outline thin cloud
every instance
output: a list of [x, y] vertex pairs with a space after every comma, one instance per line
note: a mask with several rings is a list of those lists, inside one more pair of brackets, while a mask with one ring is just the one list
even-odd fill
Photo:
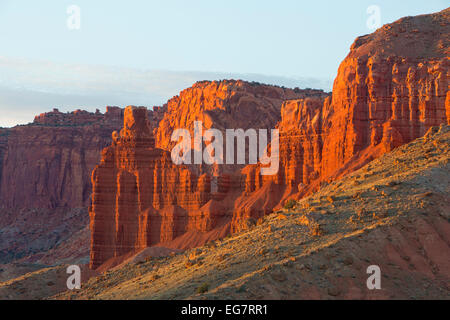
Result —
[[143, 105], [147, 106], [162, 105], [170, 98], [197, 81], [204, 80], [239, 79], [283, 86], [287, 87], [316, 88], [330, 91], [332, 82], [326, 79], [304, 78], [293, 78], [255, 74], [185, 71], [153, 70], [143, 70], [131, 68], [54, 63], [46, 61], [30, 61], [23, 59], [0, 57], [0, 110], [4, 116], [0, 120], [0, 126], [9, 126], [31, 122], [36, 114], [48, 111], [55, 107], [63, 111], [73, 110], [78, 108], [93, 111], [97, 108], [103, 111], [106, 105]]

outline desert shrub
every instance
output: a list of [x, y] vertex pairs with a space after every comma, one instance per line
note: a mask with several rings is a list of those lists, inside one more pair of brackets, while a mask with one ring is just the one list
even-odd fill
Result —
[[292, 199], [291, 199], [287, 201], [286, 200], [284, 207], [286, 209], [291, 209], [296, 205], [296, 201]]
[[321, 236], [325, 234], [324, 230], [323, 229], [318, 223], [314, 223], [309, 226], [310, 228], [311, 234], [314, 236]]
[[204, 283], [199, 287], [197, 289], [197, 293], [202, 294], [208, 292], [209, 288], [209, 284], [208, 283]]

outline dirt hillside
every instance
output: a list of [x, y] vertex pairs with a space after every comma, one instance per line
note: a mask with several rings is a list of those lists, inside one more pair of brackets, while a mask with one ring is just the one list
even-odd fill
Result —
[[[183, 253], [172, 253], [169, 257], [149, 258], [145, 260], [133, 259], [132, 263], [89, 280], [80, 291], [63, 293], [52, 298], [61, 299], [385, 299], [449, 299], [450, 253], [449, 247], [450, 241], [450, 126], [432, 127], [426, 135], [375, 160], [354, 173], [328, 185], [323, 184], [318, 192], [297, 202], [288, 203], [289, 209], [283, 209], [260, 220], [241, 233]], [[366, 284], [368, 276], [366, 268], [375, 264], [381, 268], [381, 290], [368, 290]]]

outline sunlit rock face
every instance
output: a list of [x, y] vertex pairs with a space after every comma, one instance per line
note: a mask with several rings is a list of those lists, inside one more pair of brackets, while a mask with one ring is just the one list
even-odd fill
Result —
[[[278, 203], [290, 197], [298, 198], [318, 189], [320, 185], [355, 170], [382, 154], [423, 135], [431, 127], [450, 121], [449, 67], [450, 27], [450, 9], [435, 14], [403, 18], [392, 24], [384, 26], [372, 34], [357, 38], [352, 46], [349, 54], [340, 65], [331, 96], [309, 97], [285, 102], [281, 109], [280, 136], [280, 170], [277, 176], [261, 178], [259, 174], [260, 166], [247, 167], [247, 191], [256, 192], [263, 188], [274, 190], [269, 193], [261, 191], [259, 197], [247, 201], [243, 217], [263, 214], [265, 210], [270, 210], [273, 203]], [[264, 198], [267, 208], [261, 208], [261, 202]], [[273, 182], [277, 187], [266, 187]]]
[[[404, 18], [381, 28], [372, 34], [356, 39], [348, 55], [339, 67], [332, 94], [311, 90], [303, 91], [251, 84], [240, 81], [200, 82], [171, 99], [158, 127], [152, 126], [144, 109], [128, 108], [125, 113], [124, 128], [120, 133], [113, 134], [113, 144], [102, 152], [102, 160], [93, 173], [93, 190], [91, 215], [91, 267], [95, 268], [108, 260], [147, 246], [163, 243], [169, 246], [180, 239], [176, 246], [182, 248], [198, 245], [227, 233], [240, 231], [290, 198], [299, 198], [320, 188], [323, 184], [355, 170], [377, 157], [426, 133], [429, 127], [450, 122], [450, 99], [448, 87], [449, 63], [450, 9], [435, 14]], [[171, 133], [178, 128], [193, 130], [193, 123], [200, 120], [206, 128], [278, 128], [280, 132], [279, 154], [280, 166], [278, 173], [271, 176], [260, 175], [261, 165], [238, 166], [218, 171], [218, 191], [211, 192], [212, 171], [205, 166], [176, 166], [171, 162], [170, 151], [174, 144], [171, 140]]]

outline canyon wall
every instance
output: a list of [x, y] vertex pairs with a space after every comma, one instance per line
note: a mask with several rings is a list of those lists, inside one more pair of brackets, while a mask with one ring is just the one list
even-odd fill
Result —
[[202, 121], [204, 128], [216, 128], [223, 132], [228, 128], [239, 128], [246, 123], [247, 128], [250, 117], [255, 118], [250, 122], [257, 128], [273, 129], [279, 120], [282, 102], [287, 98], [297, 98], [310, 94], [317, 94], [323, 91], [313, 90], [295, 90], [241, 81], [226, 80], [219, 82], [200, 82], [182, 92], [167, 103], [167, 111], [157, 127], [148, 120], [146, 108], [129, 107], [125, 110], [124, 127], [119, 133], [113, 132], [113, 144], [103, 151], [101, 163], [97, 166], [92, 175], [93, 189], [92, 207], [90, 211], [91, 219], [91, 265], [94, 269], [107, 260], [137, 249], [160, 243], [167, 243], [188, 232], [200, 234], [218, 227], [226, 230], [232, 215], [233, 198], [238, 196], [242, 189], [242, 178], [239, 173], [243, 165], [230, 165], [225, 173], [220, 167], [216, 178], [217, 188], [211, 188], [213, 177], [207, 174], [212, 172], [208, 166], [185, 165], [179, 166], [172, 163], [170, 150], [174, 144], [170, 139], [174, 128], [188, 128], [193, 133], [193, 121]]
[[[37, 261], [42, 253], [60, 244], [84, 228], [88, 223], [88, 208], [92, 187], [90, 181], [91, 172], [100, 158], [100, 153], [103, 148], [111, 143], [111, 132], [123, 125], [123, 110], [116, 107], [108, 107], [106, 114], [88, 112], [79, 110], [71, 113], [63, 113], [56, 110], [36, 116], [32, 123], [11, 128], [0, 129], [0, 263], [6, 263], [34, 254]], [[89, 248], [85, 246], [85, 258]]]
[[[112, 131], [120, 129], [123, 125], [123, 109], [116, 107], [107, 107], [105, 115], [99, 112], [92, 113], [80, 110], [69, 113], [63, 113], [56, 110], [36, 116], [33, 123], [8, 129], [0, 129], [0, 208], [50, 208], [61, 207], [78, 208], [90, 206], [91, 182], [91, 173], [95, 166], [99, 162], [101, 150], [110, 144]], [[155, 111], [149, 110], [148, 115], [152, 124], [156, 126], [163, 116], [167, 107], [155, 107]]]
[[[189, 130], [191, 137], [194, 138], [194, 122], [199, 120], [202, 124], [202, 133], [211, 128], [220, 130], [223, 135], [223, 145], [226, 146], [227, 142], [226, 129], [241, 129], [245, 131], [249, 129], [264, 129], [269, 130], [274, 129], [281, 119], [281, 107], [284, 101], [312, 96], [319, 96], [325, 93], [321, 90], [309, 89], [305, 90], [297, 88], [293, 89], [238, 80], [224, 80], [220, 81], [204, 81], [196, 83], [168, 101], [167, 110], [158, 127], [154, 129], [156, 147], [170, 151], [177, 143], [170, 140], [174, 130], [180, 128]], [[191, 166], [191, 170], [197, 174], [208, 173], [212, 175], [231, 174], [237, 173], [244, 165], [230, 165], [225, 164], [218, 166]], [[228, 150], [224, 146], [223, 156], [225, 160]], [[192, 138], [192, 149], [197, 149]], [[206, 143], [202, 142], [202, 151], [206, 147]], [[245, 149], [248, 153], [248, 144]], [[236, 148], [233, 153], [236, 155]]]
[[[339, 68], [332, 95], [321, 92], [304, 93], [231, 81], [198, 83], [168, 102], [167, 111], [158, 128], [151, 129], [143, 109], [127, 108], [124, 127], [120, 134], [115, 133], [113, 145], [103, 151], [102, 160], [93, 173], [93, 200], [91, 210], [91, 267], [95, 268], [108, 260], [144, 247], [160, 243], [170, 246], [177, 242], [178, 248], [193, 246], [189, 237], [213, 234], [216, 238], [221, 233], [212, 231], [228, 226], [227, 232], [237, 232], [291, 198], [298, 198], [316, 190], [323, 184], [354, 170], [382, 154], [423, 135], [429, 127], [450, 121], [450, 102], [448, 86], [449, 61], [450, 9], [436, 14], [405, 18], [381, 28], [372, 34], [356, 39], [349, 54]], [[170, 136], [175, 128], [191, 128], [194, 120], [202, 120], [206, 128], [273, 128], [274, 122], [280, 120], [280, 169], [275, 176], [260, 176], [261, 164], [219, 173], [219, 189], [216, 195], [211, 192], [211, 178], [207, 170], [173, 165], [168, 152], [171, 148]]]
[[111, 142], [111, 132], [122, 126], [122, 109], [110, 108], [106, 114], [77, 111], [70, 114], [62, 113], [57, 110], [36, 117], [32, 124], [6, 129], [8, 133], [2, 164], [2, 173], [0, 183], [0, 207], [9, 208], [26, 208], [85, 207], [89, 205], [91, 189], [90, 176], [92, 171], [99, 159], [101, 150]]
[[197, 82], [191, 87], [181, 91], [179, 95], [169, 100], [167, 104], [167, 111], [155, 132], [157, 148], [171, 150], [175, 143], [170, 141], [171, 135], [175, 128], [184, 128], [190, 130], [192, 137], [193, 133], [194, 121], [202, 121], [204, 129], [214, 128], [222, 131], [226, 129], [241, 128], [245, 130], [250, 129], [272, 129], [281, 119], [280, 112], [282, 104], [285, 100], [297, 99], [308, 96], [319, 95], [324, 92], [320, 90], [311, 90], [291, 89], [237, 80], [225, 80], [221, 81], [209, 81]]
[[[92, 171], [101, 158], [101, 150], [112, 142], [111, 133], [116, 130], [123, 126], [123, 109], [116, 107], [107, 107], [105, 115], [98, 111], [94, 113], [79, 110], [69, 113], [63, 113], [56, 110], [36, 116], [32, 123], [11, 128], [0, 128], [0, 263], [5, 263], [29, 256], [27, 261], [40, 262], [44, 252], [66, 241], [70, 242], [72, 236], [84, 237], [86, 244], [83, 246], [75, 245], [73, 259], [87, 259], [89, 251], [89, 232], [84, 231], [89, 222], [88, 207], [91, 202], [90, 196], [92, 191], [91, 178]], [[147, 111], [150, 120], [156, 127], [167, 107], [155, 107], [153, 111]], [[64, 254], [69, 262], [71, 255], [65, 253], [48, 255], [45, 263], [58, 261]]]
[[[296, 199], [319, 189], [321, 185], [359, 168], [380, 155], [425, 134], [430, 127], [450, 122], [449, 75], [450, 9], [435, 14], [403, 18], [392, 24], [384, 26], [372, 34], [357, 38], [351, 47], [350, 53], [340, 65], [331, 96], [312, 97], [284, 102], [281, 113], [280, 132], [280, 170], [275, 177], [259, 177], [260, 165], [247, 168], [247, 192], [260, 192], [258, 197], [242, 199], [242, 209], [237, 211], [234, 218], [232, 229], [238, 231], [249, 217], [259, 218], [267, 208], [261, 208], [261, 199], [272, 198], [271, 203], [282, 204], [288, 198]], [[277, 192], [263, 192], [271, 183], [276, 185]]]

